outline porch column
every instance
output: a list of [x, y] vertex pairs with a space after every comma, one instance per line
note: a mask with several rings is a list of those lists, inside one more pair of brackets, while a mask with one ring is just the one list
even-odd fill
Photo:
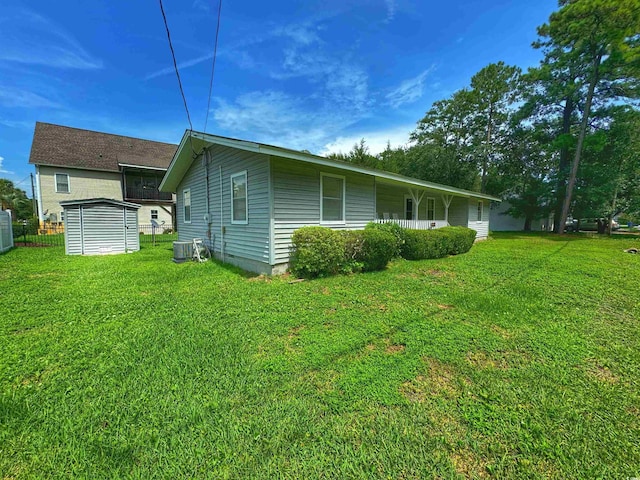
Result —
[[420, 193], [419, 189], [415, 189], [409, 188], [408, 190], [411, 197], [415, 205], [415, 207], [413, 211], [413, 220], [417, 220], [418, 218], [418, 210], [420, 203], [422, 200], [424, 196], [425, 192], [424, 190]]
[[448, 223], [448, 217], [449, 207], [451, 203], [453, 196], [451, 195], [444, 195], [441, 197], [445, 208], [445, 216], [444, 220]]

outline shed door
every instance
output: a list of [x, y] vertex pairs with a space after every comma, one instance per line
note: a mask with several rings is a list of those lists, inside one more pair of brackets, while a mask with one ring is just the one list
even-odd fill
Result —
[[82, 205], [83, 249], [83, 254], [105, 254], [115, 252], [125, 252], [125, 232], [123, 224], [122, 208], [118, 206], [97, 204], [99, 205]]
[[130, 251], [139, 251], [139, 241], [138, 218], [138, 214], [137, 210], [130, 208], [125, 208], [125, 219], [126, 241], [126, 249]]

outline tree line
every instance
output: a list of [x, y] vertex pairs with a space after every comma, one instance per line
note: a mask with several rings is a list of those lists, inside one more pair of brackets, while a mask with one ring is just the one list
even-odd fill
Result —
[[561, 234], [569, 216], [576, 218], [595, 217], [610, 218], [624, 214], [630, 221], [640, 221], [640, 43], [640, 0], [559, 0], [559, 7], [537, 31], [539, 37], [531, 46], [544, 54], [540, 64], [523, 72], [520, 68], [500, 62], [487, 65], [472, 77], [468, 86], [433, 104], [411, 133], [409, 146], [393, 148], [389, 145], [380, 155], [371, 155], [364, 138], [347, 153], [332, 154], [334, 158], [440, 183], [499, 196], [511, 203], [509, 213], [524, 220], [526, 231], [536, 219], [554, 217], [554, 231]]

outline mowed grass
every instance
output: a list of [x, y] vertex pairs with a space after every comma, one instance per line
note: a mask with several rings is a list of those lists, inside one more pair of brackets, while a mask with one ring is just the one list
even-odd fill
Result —
[[622, 478], [640, 476], [640, 256], [622, 252], [640, 243], [640, 239], [504, 234], [474, 246], [468, 254], [434, 261], [395, 261], [383, 272], [292, 283], [290, 278], [252, 278], [216, 263], [173, 265], [169, 247], [144, 248], [136, 254], [99, 257], [66, 257], [61, 248], [18, 248], [0, 256], [0, 476], [4, 478], [390, 478]]

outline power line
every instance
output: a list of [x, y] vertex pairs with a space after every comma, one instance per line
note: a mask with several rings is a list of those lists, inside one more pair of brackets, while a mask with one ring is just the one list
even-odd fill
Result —
[[207, 108], [206, 113], [204, 127], [204, 132], [206, 133], [207, 126], [210, 109], [210, 105], [212, 89], [217, 54], [218, 40], [220, 25], [221, 12], [222, 0], [219, 0], [218, 13], [216, 31], [214, 49], [211, 72], [209, 88]]
[[[193, 132], [193, 128], [192, 123], [189, 112], [186, 99], [182, 85], [181, 80], [179, 73], [174, 50], [172, 43], [169, 29], [165, 13], [163, 6], [162, 0], [159, 0], [160, 7], [162, 14], [167, 35], [169, 45], [172, 56], [175, 71], [177, 76], [179, 88], [181, 93], [190, 128], [190, 131]], [[191, 133], [189, 137], [190, 140], [192, 152], [195, 155], [191, 138]]]

